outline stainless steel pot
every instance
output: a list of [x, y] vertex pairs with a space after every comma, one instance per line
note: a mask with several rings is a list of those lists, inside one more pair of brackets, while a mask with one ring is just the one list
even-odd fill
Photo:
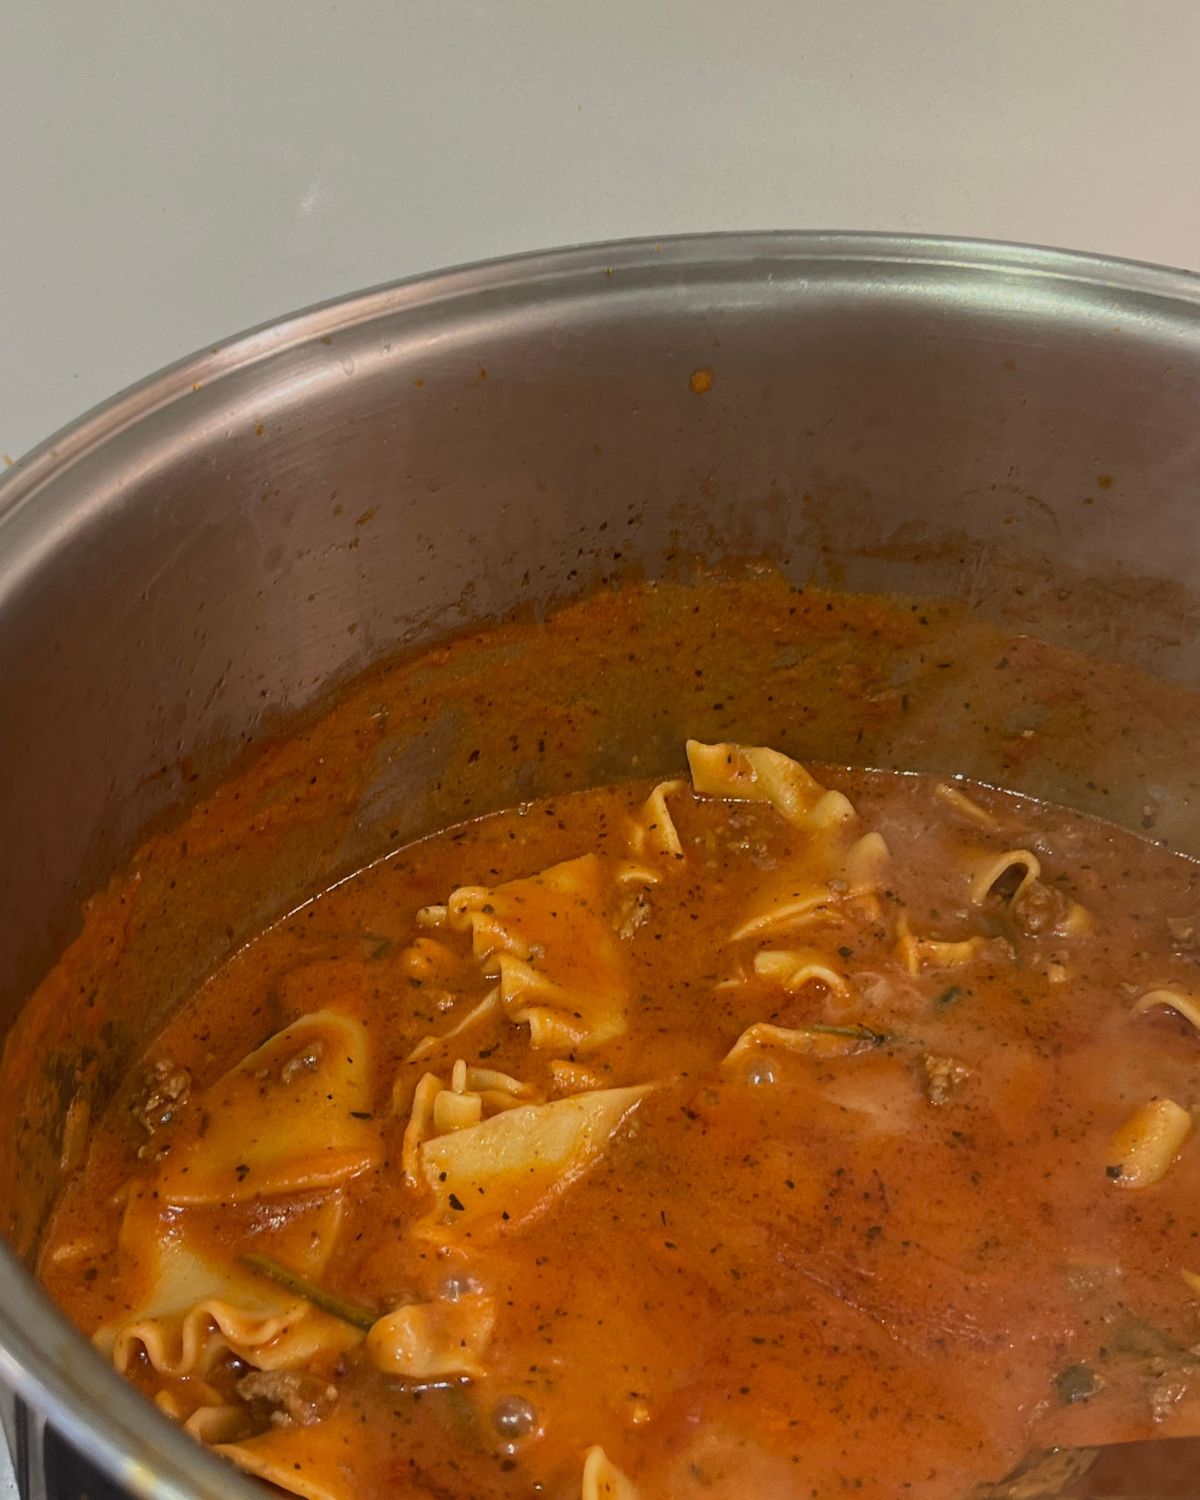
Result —
[[[627, 243], [531, 256], [386, 287], [316, 309], [212, 348], [114, 399], [19, 463], [0, 484], [0, 881], [0, 1012], [5, 1029], [72, 931], [82, 899], [127, 857], [139, 832], [192, 795], [245, 745], [378, 656], [523, 604], [538, 609], [624, 572], [660, 575], [676, 558], [771, 554], [790, 576], [852, 589], [951, 595], [1006, 624], [1189, 685], [1200, 676], [1200, 279], [1186, 274], [1039, 249], [892, 236], [760, 234]], [[15, 1253], [0, 1253], [0, 1375], [131, 1493], [190, 1500], [253, 1492], [126, 1388], [49, 1306]], [[403, 764], [357, 839], [314, 854], [306, 879], [372, 851], [431, 770], [418, 756]], [[1186, 764], [1154, 795], [1174, 811], [1179, 842], [1200, 848]], [[1134, 764], [1114, 805], [1133, 808], [1146, 790]], [[218, 950], [201, 941], [180, 964], [181, 984]], [[244, 930], [268, 918], [288, 891], [239, 916]]]

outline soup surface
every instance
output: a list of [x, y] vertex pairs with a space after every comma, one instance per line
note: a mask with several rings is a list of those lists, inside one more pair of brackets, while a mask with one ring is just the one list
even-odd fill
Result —
[[405, 847], [301, 908], [226, 962], [172, 1020], [95, 1125], [45, 1235], [38, 1271], [58, 1302], [140, 1388], [202, 1440], [282, 1490], [314, 1500], [417, 1497], [690, 1500], [1043, 1492], [1003, 1481], [1023, 1465], [1062, 1477], [1077, 1459], [1046, 1450], [1200, 1432], [1200, 1148], [1191, 1141], [1200, 1059], [1200, 867], [1111, 826], [990, 789], [918, 775], [803, 768], [775, 751], [693, 743], [678, 781], [621, 785], [523, 805]]

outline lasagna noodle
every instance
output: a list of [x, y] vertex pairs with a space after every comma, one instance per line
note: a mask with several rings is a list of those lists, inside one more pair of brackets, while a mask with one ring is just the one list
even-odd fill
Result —
[[485, 1293], [470, 1293], [457, 1298], [403, 1305], [379, 1319], [367, 1334], [366, 1349], [373, 1363], [383, 1374], [396, 1379], [424, 1381], [449, 1378], [477, 1377], [483, 1374], [482, 1355], [490, 1339], [495, 1320], [495, 1302]]
[[1145, 991], [1134, 1004], [1133, 1014], [1141, 1014], [1159, 1007], [1173, 1010], [1190, 1024], [1196, 1031], [1200, 1033], [1200, 999], [1174, 988], [1160, 987]]
[[803, 928], [842, 924], [852, 919], [875, 921], [879, 915], [879, 893], [891, 856], [884, 838], [874, 830], [846, 844], [839, 824], [821, 847], [810, 851], [799, 871], [789, 871], [787, 883], [755, 903], [754, 909], [731, 933], [731, 942], [797, 932]]
[[376, 1166], [381, 1157], [378, 1128], [371, 1120], [372, 1107], [365, 1027], [357, 1020], [329, 1009], [303, 1017], [271, 1038], [204, 1091], [158, 1172], [157, 1191], [164, 1202], [180, 1206], [243, 1202], [269, 1196], [294, 1195], [335, 1186]]
[[605, 861], [593, 853], [552, 866], [536, 875], [490, 887], [462, 887], [453, 893], [448, 904], [450, 925], [470, 932], [475, 957], [483, 962], [485, 973], [498, 978], [502, 1005], [512, 1022], [529, 1025], [531, 1044], [538, 1049], [590, 1051], [627, 1030], [628, 982], [615, 931], [615, 892]]
[[637, 856], [668, 856], [673, 860], [683, 860], [683, 846], [666, 798], [683, 792], [686, 784], [680, 780], [669, 780], [656, 785], [648, 798], [631, 821], [630, 852]]
[[[100, 1327], [94, 1339], [120, 1372], [128, 1372], [142, 1355], [159, 1374], [178, 1377], [204, 1376], [229, 1353], [260, 1369], [298, 1369], [321, 1352], [347, 1350], [362, 1340], [360, 1332], [232, 1261], [216, 1260], [208, 1244], [189, 1235], [186, 1215], [165, 1216], [150, 1194], [131, 1197], [122, 1231], [123, 1252], [133, 1263], [133, 1279], [147, 1287], [143, 1300], [123, 1318]], [[335, 1196], [292, 1214], [266, 1241], [273, 1256], [303, 1277], [319, 1276], [332, 1253], [341, 1224], [342, 1202]]]
[[1145, 1188], [1161, 1180], [1167, 1173], [1192, 1133], [1194, 1126], [1190, 1113], [1171, 1099], [1162, 1098], [1151, 1101], [1136, 1112], [1115, 1134], [1110, 1142], [1108, 1175], [1120, 1188]]
[[594, 1446], [586, 1452], [582, 1475], [581, 1500], [641, 1500], [640, 1492], [621, 1470], [608, 1457], [601, 1446]]
[[542, 1209], [596, 1160], [615, 1131], [648, 1092], [649, 1084], [577, 1094], [546, 1103], [516, 1107], [474, 1126], [427, 1141], [420, 1148], [420, 1167], [436, 1202], [435, 1212], [424, 1228], [435, 1236], [474, 1228], [483, 1220], [513, 1228]]
[[729, 743], [707, 744], [689, 739], [686, 749], [694, 789], [697, 793], [730, 799], [769, 803], [780, 816], [797, 827], [815, 831], [837, 826], [855, 818], [854, 807], [842, 793], [825, 789], [800, 763], [768, 747], [744, 747]]

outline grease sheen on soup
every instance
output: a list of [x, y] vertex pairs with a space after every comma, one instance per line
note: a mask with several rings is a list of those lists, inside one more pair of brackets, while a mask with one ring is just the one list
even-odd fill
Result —
[[307, 1500], [389, 1497], [688, 1497], [965, 1496], [1049, 1449], [1199, 1432], [1200, 1150], [1191, 1140], [1200, 1048], [1198, 866], [1111, 826], [998, 791], [921, 775], [803, 768], [775, 751], [688, 744], [689, 777], [580, 792], [490, 816], [401, 849], [267, 930], [211, 977], [163, 1032], [95, 1126], [46, 1232], [38, 1271], [61, 1306], [159, 1407], [253, 1474]]

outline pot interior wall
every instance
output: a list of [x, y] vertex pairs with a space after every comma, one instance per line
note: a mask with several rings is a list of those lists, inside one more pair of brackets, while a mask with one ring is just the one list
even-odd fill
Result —
[[[1200, 852], [1190, 773], [1196, 763], [1200, 528], [1200, 356], [1194, 287], [1172, 298], [1134, 271], [1108, 280], [1085, 260], [973, 247], [767, 237], [548, 257], [499, 272], [467, 272], [318, 312], [182, 367], [34, 461], [0, 519], [0, 756], [3, 760], [0, 967], [4, 1027], [77, 926], [81, 900], [123, 866], [151, 824], [162, 829], [93, 909], [83, 945], [24, 1013], [6, 1051], [0, 1170], [13, 1240], [27, 1249], [57, 1179], [60, 1118], [82, 1088], [95, 1100], [168, 1007], [232, 947], [315, 888], [434, 824], [562, 786], [673, 765], [684, 732], [766, 739], [816, 759], [965, 771], [1106, 813]], [[737, 558], [769, 558], [787, 582], [921, 599], [857, 613], [821, 596], [704, 589], [701, 636], [681, 627], [693, 606], [669, 589], [648, 595], [636, 645], [602, 623], [550, 673], [544, 631], [570, 632], [571, 610], [537, 624], [549, 606], [638, 578], [678, 579]], [[214, 781], [242, 752], [305, 711], [311, 724], [242, 766], [262, 798], [256, 825], [240, 823]], [[352, 686], [340, 719], [311, 719], [321, 693], [400, 649], [408, 665]], [[430, 641], [518, 611], [525, 621], [496, 639], [421, 656]], [[354, 746], [362, 775], [330, 786], [320, 756]]]

